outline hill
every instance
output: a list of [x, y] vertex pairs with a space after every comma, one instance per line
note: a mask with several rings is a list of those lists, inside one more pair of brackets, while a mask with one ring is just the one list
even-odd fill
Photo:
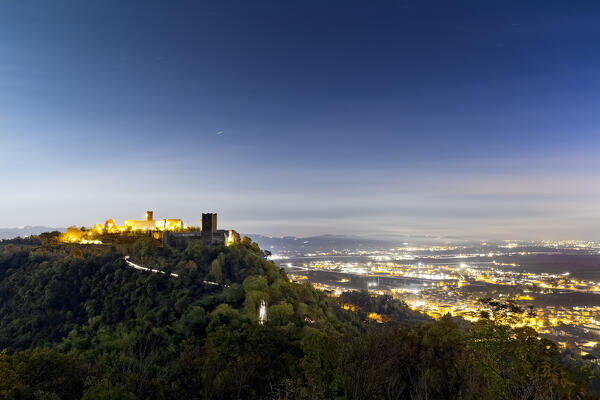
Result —
[[65, 228], [52, 228], [41, 226], [22, 226], [24, 227], [4, 228], [0, 228], [0, 240], [5, 239], [12, 239], [18, 237], [27, 237], [33, 235], [38, 235], [42, 233], [51, 231], [56, 230], [65, 230]]
[[357, 250], [363, 250], [388, 249], [397, 246], [401, 243], [399, 240], [366, 238], [357, 236], [325, 235], [306, 237], [295, 237], [291, 236], [283, 237], [272, 237], [255, 234], [250, 235], [262, 248], [274, 251], [292, 253], [302, 253], [330, 251], [342, 251], [350, 249]]
[[[367, 292], [346, 293], [334, 299], [308, 285], [289, 282], [285, 272], [263, 258], [263, 251], [248, 239], [235, 246], [206, 246], [195, 240], [179, 247], [158, 248], [149, 240], [140, 240], [130, 246], [90, 246], [55, 244], [50, 234], [35, 238], [0, 242], [0, 383], [0, 398], [15, 399], [321, 399], [342, 398], [365, 399], [432, 399], [593, 398], [588, 388], [590, 371], [575, 357], [561, 357], [555, 344], [537, 337], [535, 332], [526, 328], [514, 329], [490, 320], [462, 327], [449, 318], [434, 321], [409, 309], [405, 304], [388, 296], [373, 297]], [[129, 255], [134, 262], [161, 272], [149, 272], [131, 268], [124, 259]]]

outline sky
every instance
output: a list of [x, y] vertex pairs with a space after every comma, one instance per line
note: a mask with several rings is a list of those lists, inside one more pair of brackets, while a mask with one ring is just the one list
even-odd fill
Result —
[[108, 219], [140, 218], [150, 208], [158, 218], [181, 218], [197, 225], [202, 212], [218, 212], [220, 227], [275, 236], [333, 234], [384, 235], [425, 235], [518, 239], [600, 239], [600, 1], [480, 1], [349, 1], [157, 1], [1, 0], [0, 15], [0, 227], [89, 225]]

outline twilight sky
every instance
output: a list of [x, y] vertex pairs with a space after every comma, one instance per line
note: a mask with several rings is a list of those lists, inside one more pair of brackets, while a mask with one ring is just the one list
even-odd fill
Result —
[[160, 1], [1, 0], [0, 15], [0, 226], [38, 225], [63, 226], [142, 217], [145, 209], [154, 209], [156, 217], [184, 218], [197, 225], [203, 210], [219, 212], [219, 225], [242, 231], [276, 235], [349, 234], [423, 234], [499, 238], [559, 238], [600, 239], [600, 4], [596, 0], [413, 1]]

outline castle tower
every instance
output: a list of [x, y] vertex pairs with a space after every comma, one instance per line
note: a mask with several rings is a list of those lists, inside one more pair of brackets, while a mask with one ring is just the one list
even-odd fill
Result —
[[153, 219], [153, 211], [149, 211], [151, 210], [147, 211], [146, 212], [146, 221], [152, 221]]
[[203, 213], [202, 216], [202, 222], [201, 227], [203, 235], [204, 234], [211, 234], [216, 232], [217, 230], [217, 214], [215, 213]]

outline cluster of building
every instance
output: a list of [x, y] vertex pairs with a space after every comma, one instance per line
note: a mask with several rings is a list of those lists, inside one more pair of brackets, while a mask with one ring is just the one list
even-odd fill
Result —
[[[349, 290], [368, 290], [373, 293], [391, 295], [406, 302], [412, 308], [437, 319], [448, 314], [473, 322], [481, 318], [480, 311], [487, 311], [480, 298], [491, 297], [500, 300], [515, 300], [526, 312], [511, 316], [511, 324], [515, 327], [529, 326], [563, 346], [580, 351], [582, 355], [600, 360], [600, 307], [594, 304], [600, 294], [600, 274], [589, 275], [587, 279], [577, 278], [565, 271], [545, 272], [528, 270], [529, 261], [535, 266], [538, 254], [581, 254], [587, 256], [599, 253], [600, 243], [575, 242], [561, 243], [543, 243], [552, 247], [552, 253], [540, 248], [534, 252], [511, 246], [505, 250], [494, 248], [482, 253], [481, 249], [456, 248], [407, 248], [378, 251], [357, 251], [345, 255], [335, 251], [328, 255], [316, 254], [288, 257], [278, 254], [277, 261], [288, 270], [288, 276], [297, 281], [309, 281], [315, 286], [334, 296]], [[533, 307], [534, 314], [528, 314], [529, 305]], [[563, 252], [562, 244], [568, 246]], [[565, 265], [559, 268], [569, 268]]]
[[217, 228], [217, 213], [203, 213], [199, 227], [192, 226], [187, 222], [177, 219], [166, 218], [162, 219], [154, 219], [154, 211], [147, 211], [143, 220], [125, 220], [123, 225], [117, 225], [112, 217], [103, 224], [97, 224], [90, 228], [71, 226], [58, 239], [63, 242], [85, 244], [102, 244], [105, 239], [113, 239], [117, 236], [148, 236], [161, 241], [163, 245], [172, 244], [185, 239], [198, 239], [207, 244], [220, 244], [229, 245], [239, 242], [241, 236], [234, 230], [221, 230]]
[[[498, 299], [515, 300], [526, 312], [529, 305], [533, 306], [534, 314], [524, 313], [512, 316], [512, 327], [519, 327], [527, 326], [535, 329], [538, 333], [554, 340], [563, 347], [570, 347], [578, 350], [583, 355], [593, 354], [600, 358], [600, 347], [596, 347], [600, 339], [600, 306], [566, 306], [543, 304], [536, 303], [536, 297], [544, 294], [535, 294], [515, 295], [508, 291], [499, 290], [494, 294]], [[414, 294], [401, 289], [391, 290], [394, 296], [405, 301], [412, 309], [425, 313], [434, 318], [439, 318], [447, 314], [473, 322], [480, 320], [480, 312], [486, 307], [480, 302], [480, 298], [485, 296], [485, 292], [465, 292], [459, 289], [456, 284], [448, 283], [441, 283]]]

